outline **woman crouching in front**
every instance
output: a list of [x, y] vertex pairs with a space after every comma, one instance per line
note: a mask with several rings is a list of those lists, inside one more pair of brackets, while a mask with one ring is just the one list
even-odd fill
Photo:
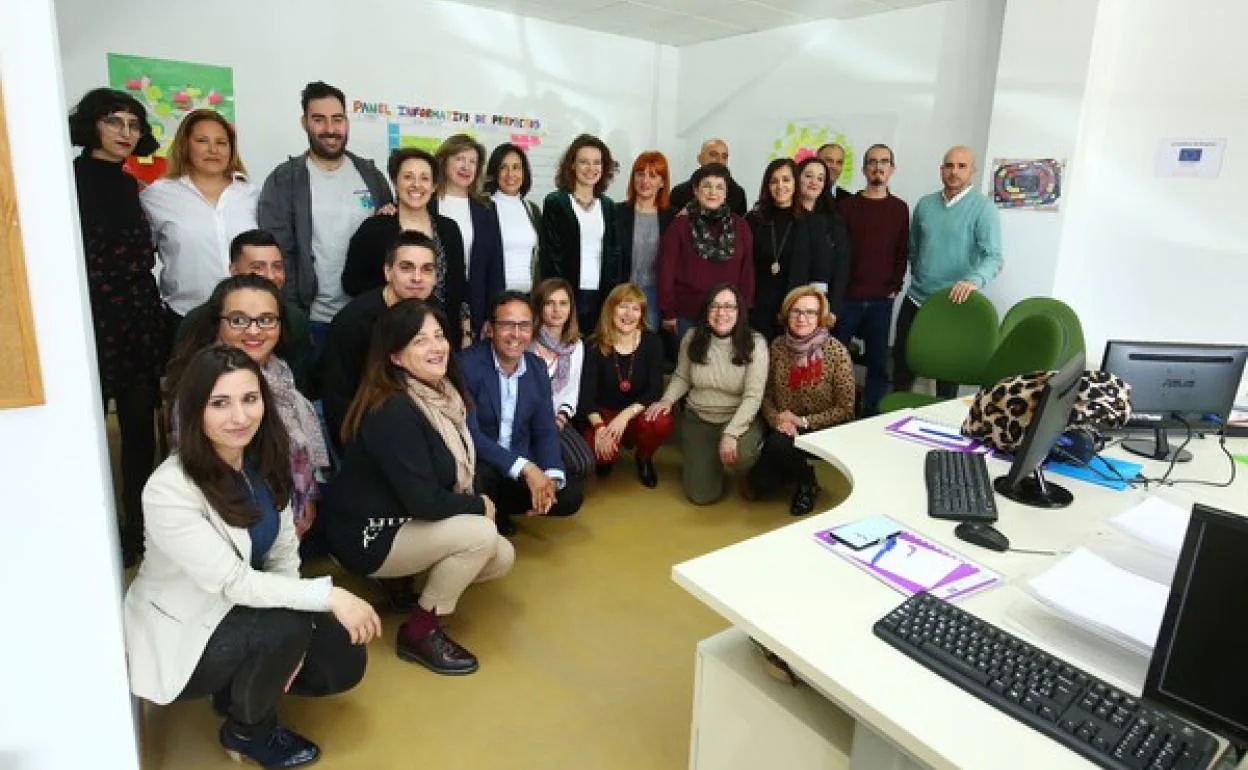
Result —
[[316, 744], [277, 722], [276, 707], [284, 691], [303, 696], [329, 695], [350, 689], [362, 678], [367, 660], [363, 646], [381, 632], [380, 620], [369, 604], [331, 583], [329, 577], [302, 580], [290, 503], [292, 488], [288, 440], [259, 367], [245, 352], [219, 343], [197, 353], [186, 366], [176, 395], [181, 429], [179, 448], [151, 476], [142, 494], [147, 551], [125, 598], [126, 639], [132, 692], [157, 704], [212, 695], [214, 707], [227, 718], [218, 733], [221, 744], [237, 760], [246, 757], [267, 768], [295, 768], [315, 761], [321, 753]]
[[487, 496], [474, 494], [475, 448], [466, 423], [466, 398], [444, 331], [445, 317], [421, 300], [406, 300], [388, 308], [376, 323], [362, 381], [342, 426], [346, 453], [341, 471], [325, 496], [323, 510], [331, 551], [346, 568], [359, 574], [382, 579], [407, 578], [427, 572], [427, 581], [407, 621], [398, 630], [397, 655], [442, 674], [467, 674], [478, 670], [478, 659], [443, 632], [439, 618], [453, 612], [460, 597], [470, 584], [500, 577], [509, 571], [516, 558], [511, 544], [499, 535], [494, 521], [495, 505]]

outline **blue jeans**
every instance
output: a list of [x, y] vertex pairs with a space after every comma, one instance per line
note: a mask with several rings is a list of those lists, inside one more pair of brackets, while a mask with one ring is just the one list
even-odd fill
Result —
[[836, 338], [848, 347], [851, 338], [857, 337], [864, 342], [867, 373], [864, 397], [864, 411], [867, 416], [877, 415], [879, 402], [888, 390], [888, 375], [887, 368], [889, 335], [894, 301], [889, 299], [851, 300], [847, 299], [834, 331]]
[[647, 301], [647, 314], [646, 319], [648, 327], [651, 331], [659, 332], [661, 328], [661, 319], [658, 307], [657, 299], [657, 289], [653, 287], [641, 287]]

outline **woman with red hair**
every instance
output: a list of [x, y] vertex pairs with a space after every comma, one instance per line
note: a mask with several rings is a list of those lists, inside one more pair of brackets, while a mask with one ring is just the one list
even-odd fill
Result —
[[667, 158], [659, 151], [645, 151], [638, 155], [631, 169], [626, 203], [616, 207], [617, 229], [624, 278], [641, 288], [646, 297], [648, 310], [647, 316], [648, 328], [658, 331], [660, 322], [657, 299], [657, 259], [661, 236], [671, 222], [674, 212], [669, 208], [670, 192], [670, 176]]

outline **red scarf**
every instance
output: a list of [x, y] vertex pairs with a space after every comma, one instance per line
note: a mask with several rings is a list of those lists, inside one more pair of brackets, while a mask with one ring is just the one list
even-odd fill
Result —
[[827, 328], [821, 327], [806, 338], [796, 338], [786, 330], [784, 343], [793, 356], [789, 371], [788, 388], [795, 391], [805, 384], [821, 382], [823, 371], [824, 347], [830, 335]]

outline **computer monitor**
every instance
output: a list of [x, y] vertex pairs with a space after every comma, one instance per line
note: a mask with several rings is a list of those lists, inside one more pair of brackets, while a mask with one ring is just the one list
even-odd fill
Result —
[[1073, 500], [1073, 495], [1066, 489], [1047, 480], [1041, 467], [1057, 440], [1067, 427], [1085, 365], [1084, 354], [1078, 353], [1058, 371], [1049, 377], [1041, 393], [1036, 411], [1024, 434], [1023, 441], [1015, 454], [1009, 473], [994, 480], [994, 489], [1000, 494], [1014, 501], [1035, 507], [1056, 508], [1068, 506]]
[[1225, 422], [1229, 416], [1248, 356], [1248, 346], [1110, 340], [1106, 345], [1102, 369], [1117, 375], [1131, 385], [1132, 424], [1154, 429], [1154, 438], [1122, 441], [1122, 447], [1130, 452], [1157, 460], [1183, 462], [1191, 459], [1190, 453], [1176, 451], [1169, 446], [1166, 429], [1183, 424], [1206, 424], [1205, 414], [1211, 414]]
[[1248, 519], [1199, 504], [1194, 505], [1143, 689], [1144, 698], [1156, 702], [1242, 746], [1248, 743], [1248, 668], [1244, 661], [1244, 652], [1248, 647], [1248, 570], [1244, 570], [1244, 556], [1248, 551]]

